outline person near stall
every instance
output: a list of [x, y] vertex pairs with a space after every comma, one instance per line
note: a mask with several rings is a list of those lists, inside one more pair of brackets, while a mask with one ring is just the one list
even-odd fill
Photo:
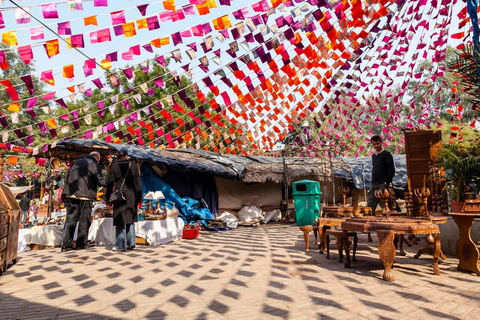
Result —
[[375, 195], [375, 190], [383, 190], [389, 187], [389, 185], [392, 181], [395, 175], [395, 169], [393, 156], [390, 152], [384, 149], [382, 138], [376, 135], [371, 138], [371, 143], [374, 150], [372, 157], [372, 169], [371, 186], [369, 190], [367, 207], [368, 206], [372, 208], [372, 215], [375, 215], [376, 208], [379, 202], [383, 205]]
[[29, 217], [33, 217], [33, 222], [35, 225], [38, 221], [38, 214], [39, 206], [36, 201], [37, 200], [32, 199], [30, 203], [29, 216]]
[[30, 197], [29, 199], [25, 193], [23, 193], [21, 198], [19, 202], [19, 205], [21, 209], [21, 223], [24, 224], [27, 222], [28, 217], [28, 213], [30, 206]]
[[[61, 251], [69, 251], [74, 249], [83, 249], [87, 247], [88, 232], [91, 222], [91, 218], [92, 202], [96, 200], [97, 196], [97, 186], [106, 187], [106, 182], [101, 173], [101, 168], [99, 164], [101, 157], [99, 153], [95, 151], [84, 157], [77, 159], [69, 170], [62, 195], [62, 199], [65, 203], [67, 211], [66, 221], [63, 234], [62, 247]], [[78, 234], [75, 248], [73, 246], [73, 238], [76, 227], [78, 221]]]
[[136, 244], [135, 237], [135, 227], [133, 223], [138, 221], [137, 214], [138, 205], [142, 202], [142, 188], [139, 169], [136, 163], [129, 160], [125, 151], [121, 150], [115, 154], [117, 159], [110, 167], [107, 179], [106, 198], [108, 200], [114, 190], [121, 190], [124, 198], [119, 202], [113, 204], [113, 221], [116, 231], [116, 245], [112, 251], [123, 252], [127, 249], [134, 249]]

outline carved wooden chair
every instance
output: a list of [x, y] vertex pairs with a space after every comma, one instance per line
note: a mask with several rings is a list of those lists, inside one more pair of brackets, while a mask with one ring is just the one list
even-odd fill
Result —
[[[343, 230], [339, 229], [327, 229], [326, 232], [326, 247], [327, 253], [326, 258], [330, 260], [330, 254], [329, 256], [330, 250], [329, 246], [330, 240], [330, 236], [334, 236], [336, 238], [336, 242], [339, 255], [339, 263], [343, 262], [343, 244], [344, 239], [343, 234]], [[352, 261], [355, 262], [356, 260], [355, 256], [358, 242], [357, 232], [348, 232], [348, 237], [349, 245], [351, 244], [351, 240], [350, 240], [353, 236], [353, 252]]]

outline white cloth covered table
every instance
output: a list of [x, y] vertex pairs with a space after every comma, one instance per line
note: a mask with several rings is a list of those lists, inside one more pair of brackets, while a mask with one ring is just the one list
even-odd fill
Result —
[[29, 250], [29, 248], [27, 246], [28, 235], [29, 235], [31, 229], [19, 229], [18, 244], [17, 249], [18, 247], [18, 252], [24, 252]]
[[115, 229], [113, 225], [113, 218], [103, 218], [101, 219], [93, 220], [91, 225], [89, 229], [88, 238], [89, 241], [93, 241], [97, 245], [106, 245], [115, 244]]
[[[182, 238], [184, 222], [181, 218], [172, 218], [174, 219], [138, 221], [139, 222], [134, 223], [136, 236], [145, 239], [151, 246], [155, 246], [173, 241], [179, 240]], [[88, 240], [95, 241], [95, 245], [102, 245], [115, 244], [115, 229], [112, 218], [101, 218], [103, 219], [94, 220], [90, 228]]]
[[35, 244], [45, 246], [56, 246], [60, 247], [62, 243], [63, 225], [48, 225], [44, 226], [40, 226], [32, 227], [29, 232], [27, 236], [26, 244]]
[[135, 228], [136, 236], [142, 238], [146, 239], [150, 246], [155, 246], [169, 242], [174, 241], [180, 240], [182, 238], [184, 223], [181, 218], [171, 218], [173, 219], [157, 220], [151, 220], [139, 221], [135, 224]]

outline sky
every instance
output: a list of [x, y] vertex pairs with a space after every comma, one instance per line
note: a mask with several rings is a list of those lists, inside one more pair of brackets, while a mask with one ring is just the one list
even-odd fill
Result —
[[[198, 59], [204, 55], [199, 47], [195, 58], [191, 62], [185, 53], [188, 44], [196, 42], [198, 48], [205, 37], [183, 37], [183, 43], [175, 47], [171, 45], [160, 48], [153, 48], [153, 53], [148, 53], [142, 48], [140, 56], [133, 56], [132, 60], [122, 60], [121, 54], [133, 46], [146, 44], [153, 39], [167, 37], [173, 33], [187, 30], [194, 26], [228, 14], [233, 25], [239, 21], [234, 20], [231, 13], [236, 10], [247, 7], [252, 17], [254, 14], [250, 5], [259, 1], [233, 1], [230, 6], [221, 6], [211, 9], [210, 15], [186, 15], [186, 19], [175, 22], [160, 22], [160, 29], [154, 31], [138, 30], [136, 36], [129, 38], [112, 35], [112, 41], [98, 44], [91, 44], [87, 33], [112, 26], [111, 12], [124, 10], [126, 21], [136, 21], [142, 17], [136, 6], [145, 4], [145, 1], [109, 0], [108, 7], [93, 7], [93, 1], [83, 1], [83, 11], [68, 11], [66, 1], [56, 1], [59, 19], [44, 19], [40, 5], [52, 3], [47, 1], [28, 1], [24, 0], [15, 2], [22, 6], [30, 6], [31, 14], [39, 19], [55, 31], [59, 23], [70, 21], [72, 34], [85, 33], [85, 48], [79, 49], [86, 55], [100, 61], [109, 53], [119, 51], [119, 61], [113, 64], [113, 68], [124, 68], [126, 64], [134, 65], [158, 55], [170, 56], [172, 50], [179, 48], [182, 54], [182, 62], [170, 64], [170, 69], [183, 73], [181, 66], [190, 63], [190, 67], [199, 65]], [[49, 59], [42, 45], [44, 41], [58, 38], [55, 34], [45, 29], [45, 40], [30, 40], [30, 28], [40, 25], [36, 21], [26, 24], [16, 24], [12, 1], [5, 1], [0, 7], [6, 26], [1, 32], [16, 30], [20, 46], [32, 43], [38, 77], [40, 71], [53, 69], [56, 86], [47, 86], [47, 90], [55, 91], [58, 98], [62, 97], [67, 101], [70, 94], [66, 87], [85, 83], [85, 88], [94, 88], [91, 80], [101, 77], [104, 83], [103, 72], [97, 67], [92, 75], [85, 79], [81, 67], [86, 59], [83, 55], [73, 49], [69, 50], [64, 42], [60, 43], [60, 54]], [[410, 63], [417, 44], [422, 40], [428, 44], [436, 33], [435, 21], [430, 21], [431, 3], [429, 2], [418, 12], [413, 12], [419, 19], [430, 22], [430, 28], [424, 30], [420, 28], [409, 36], [411, 45], [409, 51], [399, 63]], [[371, 60], [363, 59], [361, 69], [365, 70], [375, 65], [386, 31], [377, 34], [371, 47], [366, 54]], [[224, 52], [233, 40], [231, 36], [222, 43], [216, 37], [220, 33], [214, 30], [210, 35], [214, 35], [214, 49], [221, 49], [222, 53], [220, 69], [233, 60]], [[465, 4], [459, 0], [453, 8], [453, 20], [450, 26], [448, 40], [451, 45], [456, 45], [459, 40], [452, 40], [450, 35], [459, 31], [456, 27], [458, 23], [457, 13]], [[146, 17], [165, 12], [162, 0], [148, 4]], [[71, 63], [76, 66], [74, 79], [70, 81], [62, 77], [62, 67]], [[401, 83], [404, 75], [400, 75], [403, 66], [399, 66], [399, 70], [389, 73], [395, 85]], [[84, 17], [97, 15], [98, 26], [84, 26]], [[207, 74], [196, 67], [193, 82], [201, 79]], [[408, 16], [404, 12], [398, 16], [407, 21], [397, 21], [400, 26], [408, 26]], [[268, 79], [272, 74], [270, 69], [256, 59]], [[278, 10], [268, 21], [267, 25], [271, 26], [282, 12]], [[366, 91], [375, 91], [370, 87], [362, 87], [356, 93], [359, 97]], [[177, 8], [188, 6], [188, 1], [176, 1]], [[295, 55], [293, 46], [284, 41], [291, 56]], [[217, 79], [215, 83], [223, 91], [229, 88]], [[212, 74], [218, 67], [210, 60], [210, 69], [208, 74]], [[382, 76], [382, 71], [372, 79], [372, 87]], [[255, 117], [258, 121], [267, 117], [259, 112]], [[304, 15], [315, 8], [306, 4]], [[253, 85], [257, 86], [260, 82], [257, 77], [252, 76]], [[339, 23], [334, 15], [329, 21], [334, 25]], [[307, 76], [311, 81], [311, 86], [316, 84], [314, 76]], [[337, 88], [347, 79], [343, 77], [338, 81]], [[324, 106], [318, 101], [318, 105], [315, 111], [321, 110]], [[316, 34], [322, 34], [322, 29], [317, 25]], [[297, 92], [292, 93], [300, 100], [303, 96]], [[431, 58], [434, 50], [428, 51], [427, 58]], [[249, 51], [241, 47], [239, 55]], [[262, 134], [254, 129], [254, 134], [257, 138]], [[274, 61], [281, 61], [281, 57], [273, 56]], [[271, 129], [276, 123], [267, 125], [267, 130]], [[348, 38], [344, 43], [347, 48], [350, 44]], [[214, 55], [210, 52], [206, 56], [211, 59]], [[298, 2], [293, 4], [299, 7], [304, 3]], [[247, 73], [246, 67], [240, 63], [239, 65]], [[264, 39], [273, 36], [271, 31]], [[257, 125], [250, 123], [246, 123], [253, 128]], [[293, 8], [285, 8], [286, 13]], [[333, 60], [329, 60], [328, 64], [333, 64]], [[200, 88], [206, 87], [200, 82]], [[399, 39], [393, 46], [398, 46]], [[394, 5], [390, 9], [395, 10]], [[353, 31], [359, 32], [359, 28]], [[336, 69], [334, 75], [338, 73]]]

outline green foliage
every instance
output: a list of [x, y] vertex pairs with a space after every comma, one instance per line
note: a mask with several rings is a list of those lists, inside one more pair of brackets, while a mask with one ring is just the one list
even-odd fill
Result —
[[459, 145], [449, 144], [443, 145], [439, 152], [439, 163], [444, 166], [447, 182], [452, 185], [449, 189], [456, 201], [464, 201], [466, 196], [467, 186], [480, 175], [480, 143], [478, 141], [468, 144]]

